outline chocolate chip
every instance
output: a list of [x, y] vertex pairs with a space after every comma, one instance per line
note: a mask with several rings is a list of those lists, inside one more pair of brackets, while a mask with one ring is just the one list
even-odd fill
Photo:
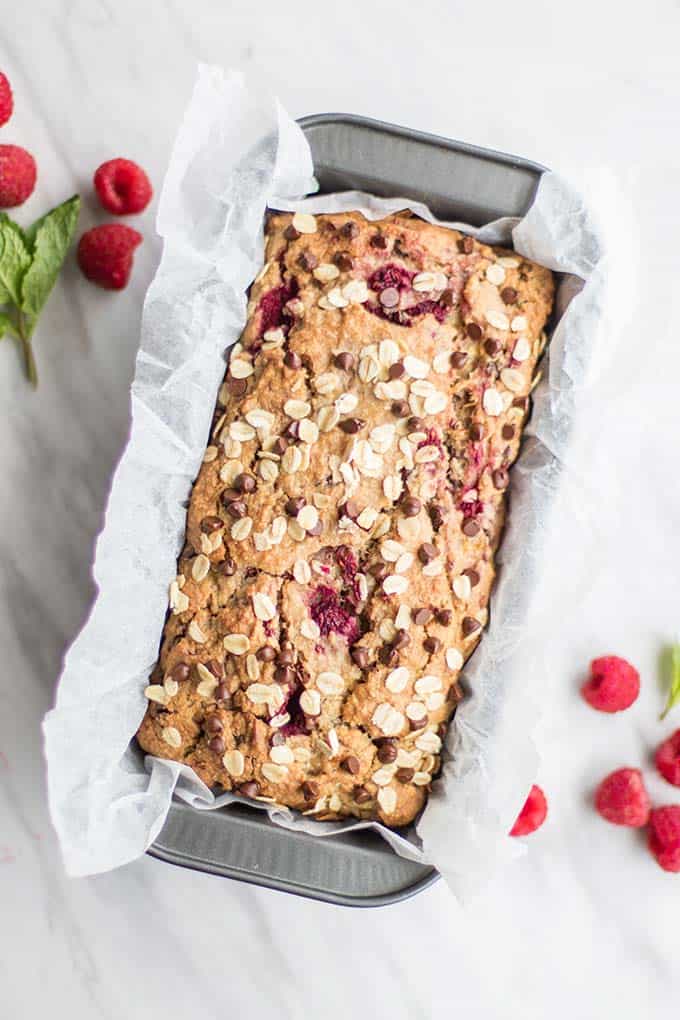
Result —
[[286, 240], [292, 241], [297, 239], [301, 236], [297, 229], [291, 223], [285, 228], [284, 232], [284, 236]]
[[517, 301], [518, 293], [516, 289], [512, 287], [504, 287], [500, 292], [501, 298], [505, 304], [513, 304]]
[[227, 554], [224, 559], [218, 564], [217, 569], [223, 576], [231, 576], [235, 573], [236, 567], [232, 558]]
[[433, 614], [431, 609], [427, 607], [421, 607], [414, 612], [412, 619], [415, 624], [419, 626], [424, 626], [431, 619]]
[[466, 363], [468, 359], [468, 354], [463, 351], [456, 351], [451, 354], [450, 359], [451, 364], [454, 369], [461, 369]]
[[480, 574], [474, 568], [469, 568], [465, 570], [464, 569], [463, 574], [469, 578], [470, 584], [472, 588], [476, 587], [480, 580]]
[[342, 236], [352, 239], [356, 237], [359, 233], [359, 227], [357, 223], [353, 221], [347, 221], [340, 230]]
[[451, 622], [452, 618], [452, 614], [451, 610], [447, 609], [440, 609], [435, 611], [435, 619], [437, 623], [443, 626], [449, 626]]
[[300, 421], [294, 420], [286, 427], [285, 432], [286, 437], [293, 440], [297, 440], [299, 436]]
[[274, 660], [277, 654], [275, 648], [270, 645], [263, 645], [257, 650], [256, 656], [259, 661], [266, 662], [270, 662]]
[[528, 405], [528, 397], [524, 396], [525, 397], [518, 397], [513, 399], [512, 406], [518, 408], [522, 410], [526, 410]]
[[461, 252], [465, 254], [469, 254], [473, 252], [474, 246], [474, 238], [466, 236], [458, 240], [458, 247]]
[[284, 356], [284, 363], [289, 369], [297, 370], [301, 368], [302, 362], [300, 356], [295, 352], [289, 349]]
[[418, 515], [422, 506], [421, 501], [415, 497], [409, 496], [404, 499], [401, 504], [401, 510], [405, 517], [410, 518]]
[[358, 758], [353, 755], [349, 755], [341, 762], [341, 767], [353, 775], [357, 775], [360, 771], [361, 766]]
[[507, 468], [502, 467], [492, 471], [492, 478], [495, 488], [501, 490], [506, 488], [509, 483], [509, 474]]
[[428, 654], [433, 655], [437, 653], [441, 647], [441, 642], [436, 636], [428, 636], [423, 643], [423, 647]]
[[226, 488], [221, 494], [220, 498], [222, 502], [225, 506], [236, 500], [240, 499], [240, 493], [233, 488]]
[[382, 234], [378, 233], [371, 236], [370, 242], [371, 246], [379, 249], [383, 250], [387, 248], [387, 240]]
[[397, 649], [391, 644], [385, 644], [381, 649], [378, 656], [381, 663], [386, 666], [391, 667], [396, 666], [399, 661], [399, 654]]
[[481, 629], [481, 625], [479, 621], [472, 617], [464, 617], [461, 626], [463, 635], [467, 637]]
[[306, 781], [302, 783], [301, 789], [303, 796], [306, 801], [316, 801], [319, 796], [319, 785], [313, 781]]
[[464, 693], [462, 689], [458, 683], [454, 683], [449, 689], [447, 695], [447, 699], [449, 702], [456, 703], [460, 702], [464, 698]]
[[318, 259], [314, 253], [310, 251], [303, 251], [299, 256], [297, 261], [301, 268], [306, 271], [312, 271], [318, 264]]
[[226, 381], [227, 388], [233, 396], [242, 396], [246, 393], [247, 387], [247, 379], [237, 379], [229, 375], [228, 374]]
[[394, 308], [399, 304], [400, 296], [399, 289], [392, 287], [387, 287], [379, 293], [379, 300], [381, 305], [386, 308]]
[[346, 516], [352, 520], [356, 519], [361, 511], [358, 505], [355, 501], [348, 499], [338, 507], [340, 517]]
[[398, 629], [392, 641], [393, 647], [398, 650], [405, 647], [410, 643], [410, 639], [408, 633], [405, 629]]
[[356, 803], [359, 804], [365, 803], [372, 800], [372, 796], [366, 788], [361, 785], [356, 785], [353, 790], [353, 797]]
[[284, 512], [290, 517], [295, 518], [305, 505], [305, 501], [303, 497], [293, 497], [288, 499], [284, 505]]
[[350, 656], [355, 665], [360, 669], [364, 670], [368, 667], [369, 658], [367, 650], [362, 647], [356, 647], [351, 649]]
[[400, 768], [396, 771], [395, 775], [398, 781], [402, 783], [407, 783], [411, 782], [415, 774], [415, 770], [412, 768]]
[[256, 481], [254, 477], [247, 473], [242, 473], [237, 475], [232, 483], [234, 488], [243, 493], [251, 493], [255, 491], [256, 487]]
[[370, 566], [368, 572], [378, 582], [382, 582], [389, 574], [389, 566], [381, 561]]
[[247, 507], [244, 501], [237, 499], [238, 500], [229, 501], [226, 508], [228, 514], [236, 519], [240, 519], [247, 515]]
[[479, 523], [473, 518], [466, 518], [462, 525], [462, 532], [468, 537], [473, 537], [477, 535], [480, 529]]
[[431, 543], [426, 542], [421, 545], [418, 550], [418, 557], [421, 563], [428, 564], [437, 557], [437, 548]]
[[487, 354], [492, 357], [499, 352], [501, 344], [495, 339], [489, 338], [484, 343], [484, 348]]
[[481, 339], [483, 334], [482, 328], [478, 324], [474, 322], [468, 322], [465, 327], [467, 336], [471, 339], [477, 341]]
[[217, 754], [223, 754], [225, 750], [226, 745], [224, 740], [221, 736], [217, 735], [210, 739], [208, 746], [210, 750]]
[[251, 798], [258, 797], [260, 790], [259, 784], [255, 781], [249, 781], [242, 784], [237, 788], [237, 792], [242, 795]]
[[434, 505], [429, 508], [429, 514], [433, 528], [437, 531], [441, 528], [444, 522], [444, 514], [442, 509], [438, 505]]
[[404, 365], [402, 361], [398, 361], [389, 366], [388, 372], [388, 376], [390, 380], [396, 380], [402, 378], [405, 373]]
[[417, 416], [411, 416], [407, 422], [407, 427], [410, 432], [417, 432], [422, 431], [425, 427], [425, 423], [423, 419]]
[[214, 693], [214, 697], [216, 701], [220, 701], [224, 703], [225, 707], [229, 707], [231, 701], [229, 688], [226, 683], [222, 683], [217, 686]]
[[336, 266], [342, 271], [351, 271], [354, 264], [352, 257], [348, 252], [338, 252], [333, 256], [333, 260]]
[[357, 418], [347, 418], [339, 422], [340, 429], [346, 434], [353, 435], [359, 432], [366, 424], [364, 420]]
[[335, 356], [334, 361], [335, 366], [340, 369], [348, 372], [353, 369], [355, 362], [354, 356], [348, 352], [341, 352]]
[[407, 400], [396, 400], [391, 405], [391, 412], [395, 417], [402, 418], [408, 414], [410, 409]]
[[222, 679], [225, 675], [225, 671], [223, 663], [215, 659], [211, 659], [206, 664], [206, 668], [218, 679]]
[[282, 644], [282, 645], [276, 657], [277, 665], [290, 665], [294, 664], [296, 658], [295, 649], [291, 642], [287, 641]]
[[428, 719], [427, 712], [422, 718], [415, 720], [409, 718], [409, 724], [411, 730], [418, 730], [423, 728], [427, 725]]
[[208, 733], [213, 734], [217, 734], [222, 732], [224, 728], [222, 721], [217, 715], [212, 715], [204, 720], [204, 730]]
[[273, 443], [271, 448], [271, 452], [281, 457], [285, 451], [288, 447], [288, 443], [284, 436], [278, 436]]
[[200, 530], [207, 534], [213, 533], [223, 527], [223, 523], [222, 519], [216, 516], [207, 516], [202, 519], [200, 525]]
[[484, 430], [482, 425], [475, 423], [470, 428], [470, 436], [471, 440], [475, 442], [479, 442], [483, 438], [484, 434]]
[[509, 424], [505, 424], [502, 428], [501, 433], [503, 439], [507, 441], [512, 440], [515, 434], [515, 429], [513, 425]]
[[187, 680], [190, 675], [190, 666], [184, 662], [178, 662], [172, 669], [170, 672], [170, 677], [179, 683]]
[[390, 739], [382, 740], [378, 747], [377, 756], [379, 761], [384, 764], [390, 764], [396, 760], [398, 753], [398, 749], [396, 743]]
[[279, 666], [275, 671], [275, 679], [277, 683], [285, 684], [288, 685], [293, 683], [295, 679], [295, 671], [289, 666]]

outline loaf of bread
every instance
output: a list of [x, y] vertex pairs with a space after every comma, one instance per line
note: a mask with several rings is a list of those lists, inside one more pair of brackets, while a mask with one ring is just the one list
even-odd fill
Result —
[[170, 591], [170, 606], [157, 667], [146, 690], [149, 706], [137, 736], [141, 747], [154, 755], [187, 763], [209, 787], [285, 805], [322, 820], [353, 816], [403, 827], [421, 810], [439, 766], [443, 735], [462, 692], [456, 678], [485, 628], [512, 461], [516, 457], [554, 292], [551, 272], [521, 257], [402, 212], [372, 223], [357, 213], [322, 215], [272, 213], [267, 220], [266, 264], [251, 288], [246, 328], [230, 355], [203, 464], [190, 497], [185, 544]]

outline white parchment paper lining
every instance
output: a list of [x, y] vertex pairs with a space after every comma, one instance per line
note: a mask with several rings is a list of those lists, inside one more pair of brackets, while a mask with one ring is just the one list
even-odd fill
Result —
[[[147, 756], [146, 767], [130, 743], [145, 710], [143, 690], [155, 661], [177, 557], [184, 533], [186, 501], [203, 456], [227, 347], [237, 340], [245, 322], [246, 290], [263, 263], [262, 217], [266, 206], [327, 211], [357, 209], [374, 219], [407, 206], [428, 221], [439, 222], [423, 206], [403, 198], [384, 200], [353, 192], [298, 201], [315, 188], [310, 151], [301, 130], [277, 103], [248, 86], [240, 74], [202, 67], [192, 99], [178, 134], [160, 200], [158, 228], [164, 240], [163, 258], [146, 299], [132, 397], [132, 433], [114, 478], [103, 530], [97, 544], [94, 573], [99, 592], [88, 620], [68, 652], [55, 705], [44, 722], [50, 806], [68, 874], [81, 875], [113, 869], [141, 855], [161, 830], [174, 794], [204, 810], [230, 803], [231, 794], [215, 798], [187, 767]], [[522, 221], [500, 220], [477, 231], [457, 223], [487, 242], [511, 243], [522, 254], [564, 274], [557, 302], [562, 314], [552, 339], [520, 459], [512, 473], [511, 506], [491, 608], [491, 623], [463, 678], [472, 695], [459, 707], [446, 744], [450, 755], [415, 832], [403, 837], [372, 823], [317, 823], [282, 808], [263, 807], [277, 824], [325, 836], [370, 824], [403, 856], [433, 862], [463, 898], [491, 872], [499, 858], [518, 849], [506, 834], [537, 772], [538, 756], [532, 735], [538, 718], [537, 639], [530, 626], [531, 598], [541, 566], [541, 548], [550, 505], [560, 483], [575, 396], [604, 323], [606, 260], [600, 236], [580, 198], [555, 174], [544, 175], [535, 203]]]

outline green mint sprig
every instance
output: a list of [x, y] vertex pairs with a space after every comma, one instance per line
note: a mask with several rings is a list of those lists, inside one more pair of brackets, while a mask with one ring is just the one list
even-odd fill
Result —
[[0, 315], [0, 338], [8, 334], [17, 341], [23, 356], [27, 376], [33, 387], [37, 387], [37, 372], [31, 341], [41, 312], [54, 285], [74, 235], [80, 209], [80, 197], [76, 195], [55, 208], [24, 230], [5, 213], [0, 213]]
[[669, 661], [670, 683], [669, 691], [666, 705], [660, 717], [663, 720], [671, 709], [680, 701], [680, 643], [674, 643], [669, 650]]

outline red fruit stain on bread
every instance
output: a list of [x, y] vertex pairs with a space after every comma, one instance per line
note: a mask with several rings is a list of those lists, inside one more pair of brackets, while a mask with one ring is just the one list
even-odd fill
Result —
[[609, 655], [592, 660], [590, 676], [581, 688], [582, 697], [596, 710], [609, 713], [625, 710], [633, 704], [638, 696], [640, 688], [640, 679], [638, 671], [624, 659], [617, 656]]
[[9, 208], [19, 206], [30, 196], [34, 189], [37, 176], [37, 170], [35, 161], [32, 155], [22, 147], [14, 145], [0, 145], [0, 208]]
[[544, 822], [547, 816], [548, 807], [545, 795], [541, 788], [534, 784], [521, 811], [510, 832], [510, 836], [522, 836], [530, 834], [537, 830]]
[[142, 235], [135, 230], [122, 224], [104, 224], [90, 229], [80, 239], [77, 255], [79, 265], [84, 275], [92, 282], [105, 289], [118, 290], [123, 289], [128, 282], [132, 266], [134, 249], [143, 241]]
[[632, 768], [622, 768], [613, 772], [603, 779], [597, 789], [595, 796], [595, 808], [603, 818], [613, 824], [630, 827], [642, 827], [648, 822], [651, 806], [640, 770]]
[[153, 191], [149, 178], [143, 169], [133, 161], [122, 158], [116, 158], [103, 163], [94, 173], [94, 186], [102, 206], [108, 211], [116, 215], [135, 214], [144, 210], [152, 199]]

